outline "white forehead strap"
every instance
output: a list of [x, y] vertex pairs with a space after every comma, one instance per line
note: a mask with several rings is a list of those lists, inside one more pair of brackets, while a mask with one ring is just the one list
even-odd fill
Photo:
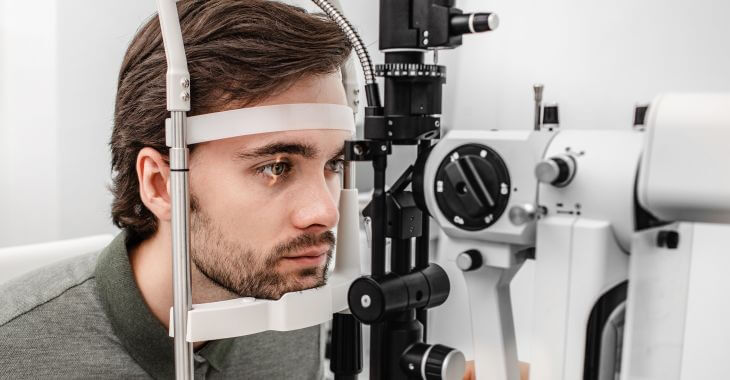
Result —
[[[227, 138], [273, 132], [329, 129], [346, 131], [355, 134], [355, 128], [353, 112], [351, 108], [345, 105], [314, 103], [299, 103], [293, 104], [270, 105], [237, 109], [187, 117], [187, 145]], [[165, 124], [166, 144], [169, 148], [172, 144], [171, 135], [171, 121], [168, 117]]]

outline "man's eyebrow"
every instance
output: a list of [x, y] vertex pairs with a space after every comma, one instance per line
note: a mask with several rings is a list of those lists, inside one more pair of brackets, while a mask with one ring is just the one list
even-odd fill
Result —
[[344, 156], [344, 149], [345, 149], [344, 145], [336, 152], [338, 153], [333, 154], [330, 158], [330, 160], [332, 160], [336, 159], [341, 156]]
[[313, 158], [317, 156], [319, 152], [318, 152], [317, 148], [311, 145], [303, 143], [286, 143], [277, 142], [269, 144], [253, 149], [240, 151], [235, 153], [235, 158], [239, 160], [245, 160], [281, 154], [288, 154], [299, 155], [305, 158]]

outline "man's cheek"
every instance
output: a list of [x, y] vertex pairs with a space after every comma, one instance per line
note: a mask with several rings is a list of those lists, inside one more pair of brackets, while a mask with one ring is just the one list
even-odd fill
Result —
[[337, 178], [329, 181], [328, 183], [328, 187], [333, 200], [334, 200], [336, 206], [337, 205], [339, 204], [339, 199], [341, 192], [342, 185], [340, 180], [338, 176]]

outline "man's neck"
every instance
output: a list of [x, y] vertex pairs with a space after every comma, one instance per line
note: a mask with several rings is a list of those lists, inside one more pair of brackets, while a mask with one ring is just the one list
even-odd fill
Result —
[[[169, 330], [169, 321], [170, 309], [173, 305], [172, 264], [172, 246], [171, 242], [169, 224], [165, 223], [160, 223], [156, 232], [149, 238], [141, 242], [130, 250], [129, 258], [135, 281], [150, 312]], [[193, 303], [203, 303], [236, 298], [233, 294], [215, 285], [191, 264], [191, 279], [193, 292], [192, 297]], [[206, 342], [197, 342], [193, 345], [197, 348], [201, 346]]]

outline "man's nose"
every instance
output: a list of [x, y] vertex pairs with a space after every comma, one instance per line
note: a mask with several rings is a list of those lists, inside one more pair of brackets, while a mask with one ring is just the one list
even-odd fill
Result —
[[319, 233], [331, 229], [337, 224], [339, 216], [338, 209], [335, 196], [328, 187], [324, 179], [319, 180], [313, 180], [308, 183], [306, 188], [294, 195], [296, 200], [292, 203], [292, 222], [296, 228], [304, 230], [307, 229], [314, 233]]

